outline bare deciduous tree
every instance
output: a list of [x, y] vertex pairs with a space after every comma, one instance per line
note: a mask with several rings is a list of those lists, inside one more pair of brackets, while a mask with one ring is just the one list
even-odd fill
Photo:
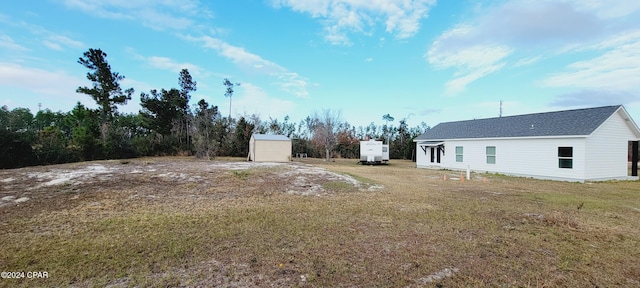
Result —
[[337, 143], [337, 134], [342, 120], [340, 111], [333, 111], [329, 109], [325, 109], [320, 112], [315, 111], [313, 117], [314, 120], [312, 129], [313, 133], [313, 142], [324, 149], [326, 154], [326, 161], [330, 161], [330, 152], [333, 150]]

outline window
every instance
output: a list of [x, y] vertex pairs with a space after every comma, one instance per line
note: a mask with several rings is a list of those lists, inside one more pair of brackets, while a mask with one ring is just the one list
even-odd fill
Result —
[[559, 168], [563, 168], [572, 169], [573, 159], [572, 160], [573, 154], [573, 147], [558, 147]]
[[486, 158], [487, 164], [495, 164], [496, 162], [496, 147], [494, 146], [487, 146], [486, 149]]
[[388, 147], [384, 147], [384, 145], [382, 151], [384, 152], [388, 152]]
[[463, 147], [461, 146], [456, 146], [456, 162], [463, 162]]

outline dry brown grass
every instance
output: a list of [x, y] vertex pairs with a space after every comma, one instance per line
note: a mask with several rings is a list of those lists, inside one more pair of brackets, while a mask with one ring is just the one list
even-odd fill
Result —
[[[305, 185], [321, 184], [325, 192], [307, 195], [287, 193], [296, 176], [280, 177], [286, 169], [281, 167], [254, 168], [247, 170], [202, 170], [209, 162], [182, 158], [133, 159], [130, 163], [98, 162], [108, 166], [147, 165], [157, 170], [140, 173], [127, 173], [104, 179], [98, 177], [81, 185], [69, 183], [32, 189], [33, 183], [8, 184], [1, 181], [0, 198], [9, 195], [30, 197], [28, 202], [0, 206], [0, 271], [49, 271], [49, 279], [0, 279], [1, 287], [66, 286], [82, 287], [91, 286], [232, 286], [272, 286], [451, 287], [488, 286], [537, 287], [640, 286], [640, 264], [640, 186], [638, 182], [567, 183], [473, 173], [473, 179], [461, 182], [459, 172], [416, 169], [414, 163], [396, 160], [387, 166], [362, 166], [349, 159], [329, 163], [309, 158], [305, 163], [350, 175], [365, 183], [385, 185], [383, 190], [357, 189], [343, 182], [319, 177]], [[20, 173], [49, 171], [49, 166], [0, 171], [0, 179], [18, 178]], [[87, 163], [53, 167], [78, 168]]]

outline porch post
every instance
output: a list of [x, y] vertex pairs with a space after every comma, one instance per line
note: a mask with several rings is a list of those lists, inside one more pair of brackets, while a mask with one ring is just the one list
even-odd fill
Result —
[[639, 141], [632, 141], [632, 157], [631, 162], [632, 160], [631, 172], [631, 176], [638, 176], [638, 164], [639, 158], [638, 145]]

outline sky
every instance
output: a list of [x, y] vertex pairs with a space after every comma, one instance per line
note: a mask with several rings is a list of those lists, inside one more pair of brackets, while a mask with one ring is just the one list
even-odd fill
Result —
[[[127, 104], [118, 108], [121, 113], [138, 113], [141, 91], [177, 88], [180, 69], [187, 68], [197, 84], [197, 91], [193, 92], [190, 105], [202, 99], [218, 107], [222, 115], [238, 116], [257, 114], [264, 120], [289, 118], [293, 123], [327, 109], [340, 113], [341, 119], [357, 127], [385, 123], [381, 116], [388, 114], [395, 118], [393, 124], [404, 118], [412, 128], [423, 122], [432, 127], [441, 122], [497, 117], [502, 109], [502, 116], [623, 104], [637, 124], [640, 119], [640, 1], [618, 0], [463, 0], [457, 1], [413, 0], [235, 0], [231, 1], [165, 0], [35, 0], [31, 1], [1, 1], [0, 13], [0, 106], [29, 108], [34, 114], [40, 109], [68, 112], [80, 101], [88, 107], [98, 107], [89, 96], [75, 92], [79, 86], [92, 86], [86, 78], [88, 70], [77, 62], [89, 48], [104, 50], [112, 70], [126, 77], [120, 84], [123, 89], [134, 88], [136, 92]], [[231, 99], [225, 96], [224, 77], [240, 84]]]

